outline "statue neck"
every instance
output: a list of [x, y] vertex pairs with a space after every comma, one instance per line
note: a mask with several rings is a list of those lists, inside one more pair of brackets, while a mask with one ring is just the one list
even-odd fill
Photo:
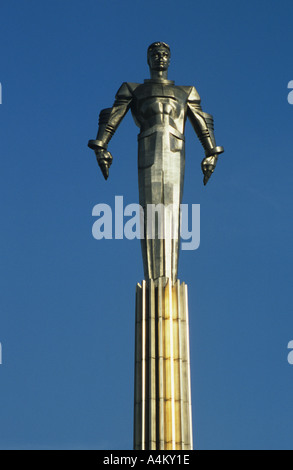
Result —
[[153, 80], [168, 80], [168, 71], [158, 71], [150, 69], [150, 73], [152, 81]]

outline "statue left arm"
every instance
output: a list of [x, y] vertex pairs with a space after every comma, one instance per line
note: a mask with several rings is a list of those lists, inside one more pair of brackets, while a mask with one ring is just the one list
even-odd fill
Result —
[[109, 142], [127, 113], [130, 107], [132, 99], [132, 94], [129, 86], [127, 83], [123, 83], [116, 95], [114, 104], [112, 108], [105, 109], [100, 112], [99, 121], [99, 127], [96, 140], [89, 140], [88, 146], [95, 151], [97, 160], [105, 179], [107, 179], [109, 175], [109, 169], [112, 163], [113, 158], [110, 152], [107, 150]]
[[206, 185], [210, 177], [215, 169], [218, 158], [218, 155], [224, 152], [223, 147], [216, 146], [216, 143], [214, 135], [214, 125], [213, 116], [202, 111], [201, 104], [201, 100], [195, 88], [193, 86], [188, 98], [188, 116], [195, 131], [204, 148], [206, 156], [202, 163], [202, 170], [204, 174], [204, 184]]

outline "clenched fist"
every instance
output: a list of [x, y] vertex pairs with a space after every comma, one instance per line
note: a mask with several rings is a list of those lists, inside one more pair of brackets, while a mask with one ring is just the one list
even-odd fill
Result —
[[204, 185], [206, 185], [209, 179], [215, 170], [218, 159], [218, 155], [213, 155], [215, 156], [211, 156], [207, 157], [203, 160], [201, 165], [204, 176]]
[[113, 159], [113, 158], [110, 152], [102, 148], [100, 148], [95, 150], [96, 158], [101, 170], [105, 180], [107, 180], [109, 176], [109, 169], [112, 163]]

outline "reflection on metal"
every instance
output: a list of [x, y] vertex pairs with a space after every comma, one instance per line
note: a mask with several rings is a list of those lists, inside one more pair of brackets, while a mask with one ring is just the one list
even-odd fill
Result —
[[[180, 233], [180, 205], [182, 200], [185, 165], [185, 123], [189, 119], [205, 151], [202, 167], [205, 186], [215, 169], [219, 155], [225, 150], [215, 143], [213, 116], [202, 111], [200, 97], [194, 86], [179, 86], [167, 79], [171, 54], [168, 44], [159, 42], [151, 45], [148, 50], [148, 62], [151, 77], [142, 84], [126, 82], [119, 89], [112, 107], [101, 111], [97, 139], [89, 141], [89, 147], [94, 150], [103, 175], [107, 180], [113, 159], [108, 149], [108, 144], [127, 112], [131, 110], [135, 122], [140, 130], [138, 138], [138, 163], [139, 201], [144, 210], [142, 250], [145, 280], [137, 289], [136, 304], [136, 362], [135, 385], [135, 420], [134, 441], [135, 449], [192, 449], [189, 341], [187, 287], [177, 280]], [[165, 210], [163, 239], [159, 235], [161, 222], [148, 211], [150, 205], [172, 206], [171, 213]], [[150, 225], [153, 231], [147, 231]]]
[[156, 286], [152, 280], [149, 285], [144, 281], [137, 286], [136, 299], [136, 339], [135, 362], [135, 401], [134, 424], [134, 450], [191, 450], [193, 445], [191, 407], [190, 366], [189, 341], [188, 309], [187, 286], [177, 281], [174, 286], [169, 280], [166, 284], [161, 278]]
[[[174, 81], [168, 80], [168, 69], [171, 55], [169, 46], [164, 43], [153, 43], [148, 50], [148, 61], [151, 77], [142, 84], [126, 82], [119, 88], [113, 107], [101, 110], [97, 139], [89, 141], [89, 147], [95, 151], [97, 160], [105, 178], [109, 177], [109, 171], [113, 158], [108, 149], [108, 144], [127, 112], [131, 110], [135, 122], [140, 129], [138, 140], [138, 161], [139, 203], [144, 209], [144, 230], [145, 238], [142, 242], [142, 250], [145, 281], [162, 277], [171, 278], [174, 284], [177, 278], [180, 234], [180, 205], [182, 201], [185, 165], [185, 125], [188, 117], [204, 149], [206, 155], [202, 163], [205, 185], [215, 169], [219, 155], [225, 150], [215, 144], [213, 116], [202, 111], [200, 97], [194, 86], [176, 86]], [[165, 206], [173, 205], [173, 218], [166, 221], [165, 240], [161, 240], [158, 235], [153, 240], [148, 236], [147, 227], [150, 222], [147, 207], [160, 204]], [[173, 238], [172, 243], [164, 242]], [[158, 231], [159, 227], [155, 226], [154, 231]]]

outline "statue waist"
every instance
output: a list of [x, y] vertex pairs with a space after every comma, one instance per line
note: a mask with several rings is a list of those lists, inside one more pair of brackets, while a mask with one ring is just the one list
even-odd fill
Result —
[[145, 138], [155, 133], [162, 134], [171, 134], [179, 139], [183, 141], [185, 141], [185, 136], [179, 131], [173, 127], [169, 125], [164, 124], [164, 125], [159, 124], [155, 124], [155, 125], [146, 130], [141, 132], [138, 136], [138, 140], [144, 139]]

